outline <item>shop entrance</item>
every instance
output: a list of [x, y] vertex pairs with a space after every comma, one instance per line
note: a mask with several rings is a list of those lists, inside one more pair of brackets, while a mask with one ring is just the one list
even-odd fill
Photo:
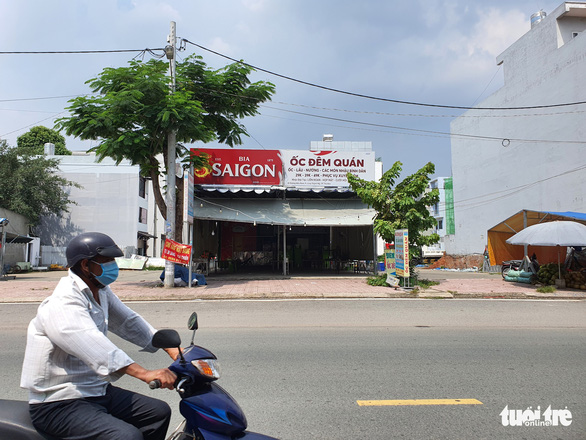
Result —
[[282, 246], [286, 246], [287, 266], [290, 275], [327, 273], [332, 274], [373, 270], [374, 244], [372, 226], [290, 226], [216, 221], [198, 220], [195, 228], [194, 241], [194, 258], [212, 259], [211, 271], [231, 273], [245, 272], [283, 274], [283, 258], [285, 253]]

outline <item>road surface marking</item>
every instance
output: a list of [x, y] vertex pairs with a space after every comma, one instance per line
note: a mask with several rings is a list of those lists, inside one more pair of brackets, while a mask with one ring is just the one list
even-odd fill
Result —
[[475, 399], [411, 399], [409, 400], [358, 400], [357, 402], [359, 406], [403, 406], [426, 405], [480, 405], [483, 403]]

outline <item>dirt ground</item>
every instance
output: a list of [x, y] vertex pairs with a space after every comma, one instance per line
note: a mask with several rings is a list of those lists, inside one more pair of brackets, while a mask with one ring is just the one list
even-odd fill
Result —
[[483, 267], [484, 259], [484, 255], [466, 255], [460, 256], [444, 255], [444, 256], [428, 267], [428, 268], [433, 269], [439, 268], [458, 269], [470, 269], [475, 267], [480, 269]]

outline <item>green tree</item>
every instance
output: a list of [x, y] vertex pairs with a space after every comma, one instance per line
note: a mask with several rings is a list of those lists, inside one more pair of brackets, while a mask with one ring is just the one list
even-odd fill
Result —
[[402, 171], [402, 163], [398, 161], [388, 170], [384, 173], [380, 181], [366, 181], [348, 173], [347, 177], [352, 189], [360, 197], [363, 202], [373, 208], [376, 212], [374, 223], [374, 230], [381, 238], [390, 243], [394, 241], [395, 229], [409, 229], [409, 243], [415, 250], [424, 245], [430, 245], [439, 242], [439, 235], [435, 233], [429, 234], [424, 233], [436, 225], [436, 221], [427, 208], [439, 202], [439, 189], [427, 190], [431, 175], [436, 171], [433, 163], [429, 162], [414, 174], [407, 177], [399, 183], [395, 184]]
[[65, 143], [65, 138], [56, 131], [42, 126], [35, 126], [26, 133], [17, 138], [17, 147], [21, 150], [25, 150], [31, 154], [42, 155], [44, 154], [44, 147], [45, 143], [51, 143], [55, 145], [55, 155], [72, 155], [71, 151], [66, 148]]
[[[248, 77], [253, 70], [237, 62], [218, 70], [209, 69], [198, 56], [191, 56], [176, 65], [176, 92], [169, 93], [168, 65], [164, 61], [152, 60], [145, 62], [131, 61], [127, 67], [115, 68], [106, 68], [95, 78], [87, 81], [95, 95], [79, 97], [71, 101], [70, 116], [59, 120], [57, 126], [68, 134], [84, 139], [98, 140], [100, 144], [89, 151], [95, 151], [99, 161], [108, 156], [119, 162], [126, 159], [139, 166], [143, 175], [151, 178], [153, 184], [155, 201], [164, 219], [167, 211], [166, 203], [159, 185], [159, 175], [166, 173], [168, 133], [175, 129], [177, 138], [177, 156], [186, 168], [191, 162], [196, 169], [209, 165], [206, 157], [191, 157], [185, 143], [218, 141], [232, 146], [242, 144], [242, 136], [247, 134], [245, 127], [239, 123], [239, 119], [257, 114], [259, 104], [269, 99], [274, 92], [274, 84], [262, 81], [251, 83]], [[183, 206], [183, 178], [177, 178], [176, 237], [181, 237]], [[159, 160], [160, 154], [165, 159], [162, 165]]]
[[3, 139], [0, 143], [0, 177], [0, 206], [11, 210], [28, 218], [33, 225], [37, 224], [41, 216], [52, 214], [59, 215], [63, 212], [67, 212], [68, 204], [73, 203], [68, 199], [67, 187], [79, 186], [57, 175], [59, 160], [51, 159], [18, 149], [9, 147]]

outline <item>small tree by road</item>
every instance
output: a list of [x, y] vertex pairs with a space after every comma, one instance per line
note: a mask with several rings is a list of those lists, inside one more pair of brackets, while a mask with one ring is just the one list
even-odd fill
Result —
[[[251, 83], [249, 76], [253, 69], [239, 63], [234, 63], [218, 70], [209, 69], [198, 56], [191, 56], [176, 65], [176, 88], [174, 93], [169, 93], [168, 65], [164, 61], [152, 60], [145, 62], [131, 61], [127, 67], [106, 68], [95, 78], [87, 81], [95, 95], [78, 97], [72, 100], [69, 107], [70, 115], [58, 121], [57, 127], [70, 135], [84, 139], [98, 140], [99, 144], [90, 150], [96, 153], [98, 160], [109, 157], [120, 163], [124, 158], [140, 166], [142, 176], [151, 178], [155, 201], [163, 218], [167, 215], [166, 202], [159, 183], [159, 176], [166, 175], [168, 133], [175, 130], [177, 142], [177, 156], [186, 168], [192, 162], [195, 169], [208, 166], [207, 157], [191, 156], [185, 144], [197, 142], [208, 142], [216, 140], [230, 146], [239, 145], [247, 134], [246, 129], [239, 121], [243, 117], [257, 115], [259, 104], [269, 99], [274, 92], [273, 84], [262, 81]], [[182, 237], [183, 178], [179, 176], [174, 184], [177, 191], [176, 222], [175, 237]], [[160, 161], [161, 154], [164, 159], [164, 166]]]
[[394, 241], [395, 231], [399, 229], [409, 229], [409, 245], [416, 250], [424, 245], [429, 245], [439, 242], [439, 235], [435, 233], [427, 234], [425, 233], [436, 225], [436, 220], [431, 214], [428, 208], [439, 202], [439, 189], [427, 190], [431, 176], [435, 171], [434, 163], [429, 162], [415, 173], [396, 183], [402, 171], [402, 163], [397, 160], [389, 170], [385, 172], [379, 181], [366, 181], [348, 173], [347, 177], [352, 189], [364, 203], [373, 208], [377, 212], [374, 221], [374, 231], [384, 240], [390, 243]]

